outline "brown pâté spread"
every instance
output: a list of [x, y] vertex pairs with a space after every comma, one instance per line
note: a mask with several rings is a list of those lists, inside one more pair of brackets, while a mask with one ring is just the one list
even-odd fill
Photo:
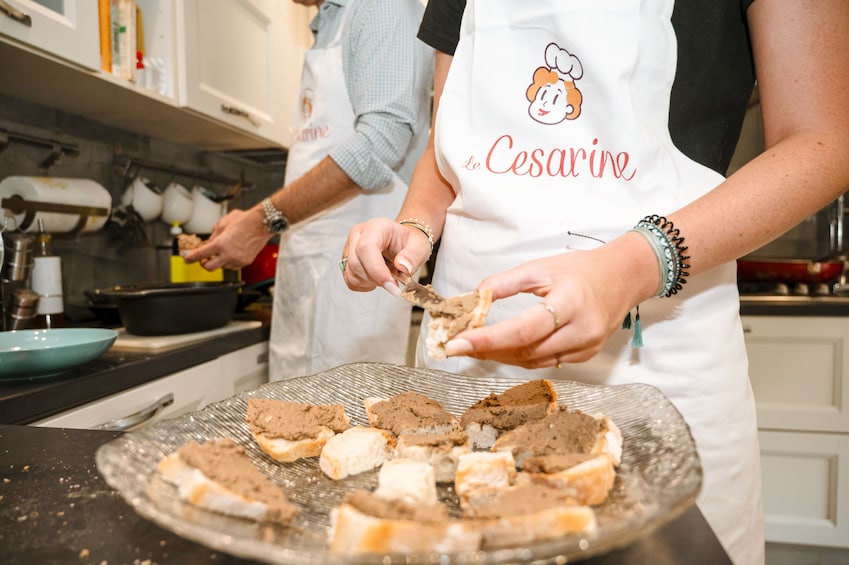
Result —
[[370, 411], [374, 420], [372, 425], [391, 432], [397, 436], [403, 433], [423, 433], [443, 431], [448, 431], [456, 426], [456, 417], [449, 413], [437, 402], [420, 393], [412, 392], [406, 392], [375, 403], [371, 406]]
[[452, 447], [464, 445], [468, 443], [468, 437], [466, 433], [460, 430], [456, 430], [442, 434], [413, 434], [405, 433], [398, 436], [398, 444], [404, 443], [408, 446], [417, 446], [434, 448], [436, 450], [445, 450], [450, 451]]
[[244, 448], [230, 439], [209, 440], [202, 444], [192, 441], [178, 449], [178, 456], [187, 464], [199, 470], [206, 477], [235, 493], [266, 504], [267, 508], [265, 520], [287, 524], [298, 512], [298, 508], [289, 502], [284, 492], [264, 475], [249, 459]]
[[350, 427], [350, 422], [342, 405], [313, 405], [302, 403], [271, 399], [249, 398], [248, 403], [246, 420], [253, 434], [261, 434], [270, 438], [281, 438], [292, 441], [313, 438], [317, 436], [321, 428], [328, 428], [339, 434]]
[[576, 504], [570, 490], [549, 487], [543, 485], [529, 484], [502, 489], [493, 489], [489, 496], [479, 497], [463, 509], [463, 517], [467, 518], [484, 519], [518, 516], [537, 513], [553, 507]]
[[[479, 301], [479, 291], [475, 290], [474, 292], [447, 298], [443, 302], [439, 304], [439, 312], [429, 311], [432, 316], [432, 323], [436, 323], [447, 328], [447, 334], [451, 336], [455, 335], [465, 330], [472, 321], [475, 308]], [[424, 309], [428, 309], [426, 305]]]
[[556, 394], [549, 382], [543, 379], [538, 379], [512, 387], [500, 394], [493, 393], [478, 401], [468, 408], [461, 418], [461, 424], [463, 428], [473, 423], [486, 424], [500, 430], [512, 429], [529, 421], [541, 418], [548, 414], [552, 405], [556, 400]]
[[517, 458], [520, 454], [540, 456], [553, 454], [590, 453], [597, 441], [600, 434], [607, 430], [607, 426], [604, 420], [600, 420], [576, 410], [569, 412], [565, 406], [560, 406], [556, 412], [538, 420], [534, 420], [504, 433], [496, 442], [494, 448], [510, 447]]
[[380, 497], [371, 492], [357, 489], [346, 494], [343, 502], [349, 504], [360, 512], [371, 517], [396, 520], [409, 520], [421, 522], [439, 522], [447, 520], [449, 516], [448, 508], [445, 504], [439, 503], [431, 505], [423, 504], [407, 504], [400, 500]]

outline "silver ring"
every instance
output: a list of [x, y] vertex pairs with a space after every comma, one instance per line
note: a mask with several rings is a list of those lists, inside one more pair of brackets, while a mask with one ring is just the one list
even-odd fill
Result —
[[346, 269], [348, 258], [349, 257], [345, 256], [340, 259], [339, 264], [339, 268], [343, 273]]
[[545, 302], [541, 302], [541, 303], [545, 310], [551, 314], [553, 318], [554, 326], [555, 330], [558, 329], [561, 324], [561, 322], [558, 316], [553, 307]]

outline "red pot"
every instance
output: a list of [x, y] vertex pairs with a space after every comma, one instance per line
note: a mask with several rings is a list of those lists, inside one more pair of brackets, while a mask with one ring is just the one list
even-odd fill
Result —
[[252, 289], [270, 286], [274, 283], [279, 248], [278, 244], [269, 243], [264, 246], [252, 263], [246, 266], [241, 269], [241, 277], [247, 288]]
[[738, 279], [745, 282], [823, 283], [835, 279], [841, 274], [844, 265], [842, 261], [824, 261], [768, 259], [742, 259], [737, 261], [737, 267]]

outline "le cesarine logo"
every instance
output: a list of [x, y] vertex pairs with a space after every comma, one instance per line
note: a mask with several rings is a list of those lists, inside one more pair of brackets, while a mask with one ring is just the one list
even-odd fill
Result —
[[[463, 164], [461, 168], [472, 171], [486, 171], [494, 174], [530, 177], [577, 178], [587, 176], [598, 179], [611, 178], [628, 182], [633, 180], [637, 171], [630, 152], [612, 150], [603, 146], [597, 135], [582, 144], [527, 147], [517, 146], [514, 135], [503, 133], [491, 142], [482, 161], [472, 153]], [[525, 91], [525, 97], [528, 104], [527, 115], [535, 122], [543, 125], [564, 127], [566, 122], [577, 120], [581, 115], [584, 97], [577, 84], [584, 75], [584, 68], [578, 56], [561, 47], [556, 42], [549, 42], [544, 49], [544, 65], [536, 67], [532, 74], [532, 81]]]

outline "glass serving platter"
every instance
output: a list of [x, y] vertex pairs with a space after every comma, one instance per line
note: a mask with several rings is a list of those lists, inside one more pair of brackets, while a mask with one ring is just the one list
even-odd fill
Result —
[[[422, 393], [441, 403], [450, 412], [459, 416], [476, 400], [521, 383], [525, 379], [468, 377], [439, 371], [376, 363], [353, 363], [313, 375], [271, 383], [211, 405], [201, 410], [125, 434], [101, 446], [96, 455], [97, 467], [108, 483], [142, 516], [176, 534], [231, 555], [282, 564], [299, 563], [506, 563], [578, 560], [622, 547], [648, 534], [693, 505], [702, 484], [702, 470], [693, 438], [680, 413], [657, 388], [639, 384], [609, 386], [584, 384], [568, 381], [552, 381], [558, 395], [558, 404], [590, 413], [603, 412], [617, 424], [624, 437], [622, 461], [609, 499], [596, 508], [598, 528], [594, 534], [571, 535], [523, 547], [445, 555], [435, 554], [338, 556], [329, 551], [330, 512], [352, 489], [374, 489], [377, 484], [377, 470], [335, 481], [322, 474], [316, 457], [285, 464], [276, 462], [259, 450], [251, 437], [245, 419], [248, 397], [271, 398], [319, 404], [342, 403], [353, 425], [368, 425], [362, 400], [367, 396], [388, 397], [410, 391]], [[180, 501], [175, 487], [163, 481], [155, 471], [158, 462], [190, 440], [203, 441], [227, 436], [245, 447], [254, 464], [285, 490], [290, 500], [302, 511], [289, 527], [253, 522], [210, 512]], [[448, 504], [452, 515], [459, 516], [459, 503], [451, 485], [438, 485], [440, 499]]]

